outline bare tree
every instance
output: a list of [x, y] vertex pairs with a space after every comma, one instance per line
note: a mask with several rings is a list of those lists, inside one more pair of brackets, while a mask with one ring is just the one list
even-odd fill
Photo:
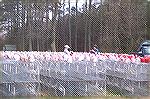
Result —
[[78, 0], [76, 0], [76, 24], [75, 37], [75, 51], [77, 51], [77, 46], [78, 42], [77, 38], [78, 34]]
[[52, 5], [53, 3], [53, 7], [52, 16], [53, 14], [52, 19], [52, 38], [51, 49], [54, 53], [56, 50], [56, 33], [57, 19], [56, 21], [58, 11], [59, 1], [57, 0], [53, 0]]
[[30, 0], [27, 0], [27, 24], [29, 25], [27, 25], [29, 36], [29, 51], [32, 51], [32, 27], [31, 23], [32, 19], [31, 10]]
[[70, 4], [70, 0], [68, 0], [69, 10], [69, 17], [68, 15], [69, 19], [69, 45], [71, 48], [72, 44], [72, 39], [71, 26], [71, 11]]
[[88, 27], [88, 50], [92, 49], [91, 48], [91, 36], [92, 30], [91, 32], [92, 19], [91, 9], [92, 5], [91, 2], [92, 4], [92, 0], [89, 0], [89, 7], [88, 20], [89, 20]]
[[84, 36], [85, 34], [84, 41], [84, 52], [88, 51], [87, 50], [87, 35], [88, 29], [87, 31], [88, 26], [88, 22], [87, 13], [87, 0], [85, 0], [85, 4], [84, 11], [85, 15], [84, 13], [85, 26], [85, 31]]

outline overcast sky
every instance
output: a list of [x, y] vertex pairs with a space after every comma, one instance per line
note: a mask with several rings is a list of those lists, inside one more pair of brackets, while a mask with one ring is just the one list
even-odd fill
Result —
[[[78, 3], [78, 11], [82, 11], [82, 8], [81, 10], [83, 3], [84, 5], [86, 0], [79, 0]], [[66, 14], [70, 13], [67, 11], [67, 8], [69, 8], [69, 6], [68, 2], [69, 0], [66, 0], [65, 1], [65, 14]], [[70, 8], [77, 6], [76, 5], [76, 0], [70, 0], [70, 4], [71, 7]], [[100, 0], [92, 0], [92, 4], [96, 3], [100, 3], [102, 1]], [[52, 12], [50, 12], [49, 17], [51, 20], [52, 18]], [[61, 0], [61, 4], [63, 4], [63, 0]], [[89, 4], [89, 1], [88, 3], [89, 0], [87, 0], [87, 4]], [[63, 7], [60, 9], [63, 10]], [[101, 0], [104, 1], [106, 0]]]
[[[78, 8], [80, 8], [81, 8], [84, 3], [85, 5], [86, 0], [79, 0], [78, 3]], [[70, 0], [70, 6], [71, 5], [70, 9], [71, 8], [74, 6], [75, 8], [76, 4], [76, 0]], [[101, 0], [97, 0], [92, 0], [92, 4], [97, 3], [99, 3], [100, 5]], [[65, 8], [69, 8], [68, 2], [69, 0], [65, 0]], [[88, 3], [89, 0], [87, 0], [87, 4], [89, 4], [89, 1]], [[62, 4], [63, 4], [63, 0], [62, 0]], [[102, 0], [102, 1], [106, 1], [104, 0]], [[80, 9], [78, 9], [78, 10], [79, 10]]]
[[[78, 6], [82, 6], [85, 2], [86, 0], [79, 0], [78, 2]], [[92, 0], [92, 4], [95, 3], [100, 3], [101, 1], [101, 0], [96, 0]], [[76, 0], [70, 0], [71, 4], [71, 5], [75, 6]], [[65, 3], [68, 3], [69, 0], [65, 0]], [[87, 5], [88, 3], [89, 5], [89, 0], [87, 0]], [[106, 0], [102, 0], [103, 3], [103, 1], [104, 1]], [[63, 2], [63, 0], [62, 0], [62, 4]]]

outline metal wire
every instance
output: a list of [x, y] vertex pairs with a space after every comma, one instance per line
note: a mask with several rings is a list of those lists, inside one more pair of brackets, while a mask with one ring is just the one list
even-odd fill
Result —
[[[84, 4], [81, 7], [80, 0], [78, 3], [70, 0], [70, 4], [68, 1], [64, 0], [60, 3], [54, 2], [56, 0], [41, 0], [43, 1], [29, 0], [23, 1], [15, 0], [8, 2], [5, 0], [1, 3], [2, 15], [3, 19], [1, 19], [2, 29], [5, 32], [4, 37], [0, 43], [0, 51], [4, 45], [16, 45], [16, 51], [8, 52], [0, 52], [0, 95], [5, 96], [29, 96], [27, 95], [36, 96], [42, 95], [57, 96], [104, 96], [111, 95], [134, 96], [142, 96], [149, 95], [149, 64], [136, 62], [137, 60], [131, 62], [131, 60], [123, 60], [113, 59], [116, 53], [129, 53], [136, 50], [140, 42], [148, 38], [147, 25], [147, 2], [143, 0], [94, 0], [95, 3], [92, 2], [90, 7], [90, 0], [85, 0]], [[73, 51], [78, 51], [78, 53], [74, 52], [77, 56], [72, 56], [69, 61], [64, 60], [62, 50], [67, 43]], [[96, 44], [102, 53], [96, 56], [88, 53], [94, 44]], [[111, 54], [109, 58], [107, 57], [107, 53]], [[56, 53], [50, 51], [58, 51]]]
[[[119, 95], [130, 96], [138, 95], [141, 96], [145, 95], [149, 95], [148, 91], [149, 85], [148, 86], [149, 78], [147, 72], [148, 74], [148, 68], [149, 64], [139, 63], [123, 63], [120, 61], [113, 61], [109, 59], [103, 60], [99, 60], [99, 58], [97, 62], [87, 61], [89, 60], [78, 61], [76, 60], [71, 63], [61, 60], [63, 61], [55, 61], [51, 60], [47, 61], [45, 59], [41, 60], [39, 55], [38, 59], [35, 56], [35, 61], [31, 62], [25, 62], [20, 60], [8, 59], [9, 60], [4, 59], [2, 62], [2, 84], [1, 82], [2, 90], [2, 94], [5, 96], [31, 95], [39, 95], [44, 94], [42, 95], [59, 96], [107, 96], [106, 92], [109, 91], [113, 90], [114, 93], [119, 93]], [[49, 55], [53, 56], [55, 54], [54, 53], [50, 53], [48, 52]], [[64, 54], [62, 53], [55, 53], [56, 56], [57, 55]], [[33, 52], [28, 52], [29, 55], [33, 54], [34, 56]], [[84, 55], [89, 55], [89, 53], [84, 53]], [[78, 53], [81, 54], [82, 56], [82, 53]], [[24, 52], [19, 52], [22, 53]], [[42, 52], [45, 53], [47, 52]], [[42, 58], [42, 53], [41, 56]]]

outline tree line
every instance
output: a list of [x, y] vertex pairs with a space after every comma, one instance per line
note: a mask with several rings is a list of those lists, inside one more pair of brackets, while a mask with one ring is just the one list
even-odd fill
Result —
[[[17, 45], [17, 50], [22, 51], [63, 51], [63, 47], [67, 44], [71, 47], [73, 51], [87, 52], [96, 43], [100, 49], [104, 52], [111, 52], [124, 53], [136, 50], [140, 42], [146, 39], [150, 38], [150, 7], [150, 3], [146, 0], [97, 0], [97, 2], [93, 3], [94, 0], [85, 0], [83, 5], [79, 6], [80, 0], [74, 0], [74, 2], [71, 0], [3, 0], [0, 2], [1, 8], [0, 6], [1, 11], [0, 20], [0, 25], [1, 35], [4, 35], [0, 38], [1, 40], [1, 50], [4, 45], [8, 44]], [[76, 5], [72, 7], [72, 2]]]

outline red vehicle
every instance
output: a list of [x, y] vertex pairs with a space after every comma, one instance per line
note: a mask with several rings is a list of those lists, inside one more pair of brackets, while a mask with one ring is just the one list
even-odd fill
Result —
[[142, 42], [139, 48], [138, 49], [137, 54], [140, 56], [144, 56], [142, 57], [146, 56], [150, 56], [150, 40], [145, 40], [147, 41]]
[[142, 58], [143, 56], [142, 60], [142, 62], [149, 63], [150, 63], [150, 40], [145, 40], [147, 41], [142, 42], [139, 48], [138, 47], [137, 55], [141, 56]]

